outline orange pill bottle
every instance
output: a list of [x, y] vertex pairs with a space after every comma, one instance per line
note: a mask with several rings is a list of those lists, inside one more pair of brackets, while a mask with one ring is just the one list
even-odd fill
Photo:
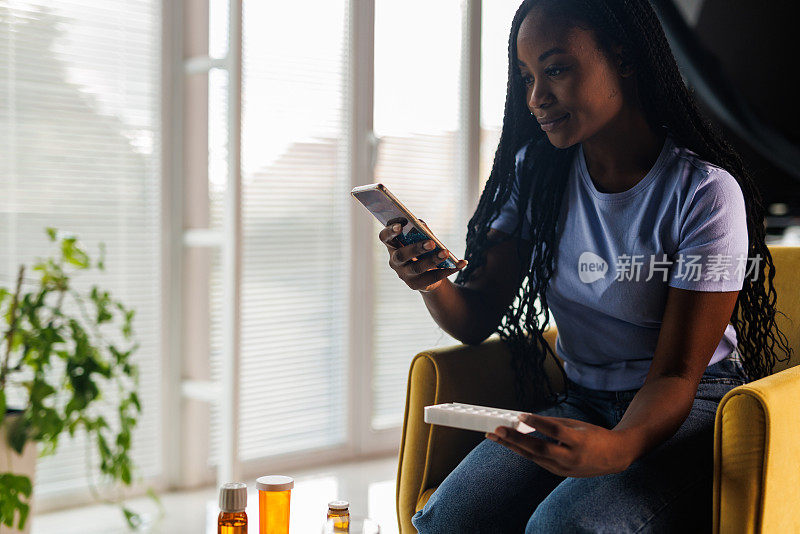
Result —
[[279, 475], [267, 475], [256, 479], [256, 486], [259, 496], [259, 534], [289, 534], [289, 527], [291, 492], [295, 483], [291, 477]]

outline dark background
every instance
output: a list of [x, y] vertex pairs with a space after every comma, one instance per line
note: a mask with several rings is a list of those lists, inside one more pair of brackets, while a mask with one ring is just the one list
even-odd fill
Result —
[[[763, 122], [773, 127], [796, 146], [800, 146], [800, 109], [796, 101], [797, 90], [796, 86], [800, 30], [798, 26], [798, 8], [796, 3], [782, 0], [676, 0], [676, 5], [703, 46], [718, 59], [728, 80], [741, 94]], [[745, 138], [730, 131], [712, 113], [701, 98], [696, 98], [702, 110], [726, 135], [748, 165], [762, 193], [768, 216], [767, 223], [769, 235], [781, 235], [786, 226], [800, 225], [800, 180], [779, 168], [755, 151]]]

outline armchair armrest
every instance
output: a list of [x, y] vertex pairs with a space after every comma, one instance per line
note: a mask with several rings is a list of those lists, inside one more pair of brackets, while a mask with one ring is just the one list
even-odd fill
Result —
[[718, 408], [715, 421], [714, 459], [715, 463], [713, 512], [714, 532], [792, 532], [800, 528], [800, 454], [796, 433], [800, 425], [800, 366], [796, 366], [732, 389], [724, 396]]
[[[484, 437], [480, 433], [424, 423], [424, 406], [448, 402], [457, 402], [513, 409], [517, 408], [510, 352], [496, 334], [479, 345], [458, 345], [429, 350], [417, 354], [412, 360], [409, 372], [404, 420], [399, 457], [396, 500], [401, 533], [415, 532], [410, 520], [417, 508], [423, 493], [439, 485], [455, 467]], [[561, 375], [553, 364], [547, 370], [553, 384], [559, 386]], [[544, 333], [551, 346], [555, 346], [556, 328], [551, 328]], [[548, 364], [554, 362], [548, 357]]]

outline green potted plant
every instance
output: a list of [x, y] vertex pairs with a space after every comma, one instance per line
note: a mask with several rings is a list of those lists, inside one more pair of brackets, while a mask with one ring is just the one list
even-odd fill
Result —
[[[104, 272], [104, 244], [100, 244], [100, 257], [95, 264], [74, 236], [62, 235], [53, 228], [46, 228], [48, 237], [58, 248], [57, 256], [37, 260], [29, 274], [21, 264], [10, 288], [0, 287], [0, 438], [0, 530], [16, 529], [28, 531], [37, 443], [40, 456], [56, 453], [59, 439], [67, 431], [71, 437], [82, 431], [98, 453], [100, 470], [105, 483], [114, 487], [113, 498], [102, 497], [90, 478], [89, 484], [97, 501], [118, 504], [132, 529], [142, 522], [140, 516], [126, 507], [121, 494], [122, 486], [131, 486], [134, 474], [134, 465], [130, 455], [131, 440], [141, 409], [138, 393], [138, 369], [131, 359], [139, 344], [133, 340], [132, 322], [135, 312], [111, 297], [110, 293], [94, 285], [88, 290], [78, 290], [73, 284], [76, 273], [96, 268]], [[158, 501], [151, 488], [147, 494]]]

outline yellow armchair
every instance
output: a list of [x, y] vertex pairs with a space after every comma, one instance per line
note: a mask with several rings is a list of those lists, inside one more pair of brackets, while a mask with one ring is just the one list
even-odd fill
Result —
[[[733, 389], [720, 401], [716, 417], [714, 451], [715, 465], [713, 503], [714, 533], [800, 532], [800, 409], [800, 366], [794, 367], [800, 360], [800, 328], [790, 318], [800, 317], [800, 293], [792, 288], [794, 273], [800, 272], [800, 247], [770, 246], [776, 268], [775, 287], [778, 295], [777, 306], [788, 318], [779, 315], [777, 321], [794, 351], [792, 361], [779, 363], [772, 375]], [[478, 346], [459, 345], [424, 351], [414, 357], [410, 366], [397, 476], [397, 514], [401, 534], [415, 533], [410, 517], [425, 504], [432, 493], [450, 472], [484, 436], [478, 433], [423, 423], [423, 406], [446, 402], [459, 402], [515, 409], [514, 382], [508, 349], [494, 334]], [[554, 364], [547, 368], [548, 375], [562, 388], [561, 376]], [[544, 334], [551, 346], [555, 348], [556, 328], [551, 328]]]

